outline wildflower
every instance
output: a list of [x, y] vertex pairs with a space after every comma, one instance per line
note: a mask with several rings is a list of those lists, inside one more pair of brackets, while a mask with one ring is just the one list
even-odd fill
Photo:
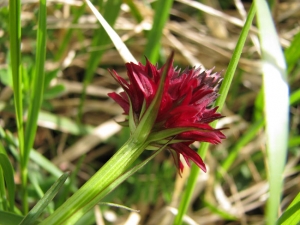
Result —
[[212, 128], [209, 123], [222, 117], [217, 111], [217, 107], [212, 108], [212, 104], [218, 96], [217, 88], [221, 80], [220, 73], [212, 73], [212, 70], [201, 72], [199, 68], [185, 69], [182, 73], [179, 69], [173, 68], [173, 54], [171, 54], [167, 63], [160, 68], [153, 65], [147, 60], [145, 65], [142, 64], [126, 63], [129, 82], [117, 74], [114, 70], [110, 72], [115, 79], [122, 87], [124, 91], [118, 94], [114, 92], [108, 94], [112, 99], [122, 107], [127, 118], [121, 125], [125, 126], [129, 126], [132, 134], [143, 136], [148, 143], [147, 149], [154, 150], [164, 147], [168, 149], [172, 154], [177, 168], [182, 172], [184, 167], [180, 159], [181, 154], [189, 166], [189, 160], [191, 160], [206, 173], [205, 164], [199, 155], [189, 147], [194, 141], [207, 142], [214, 144], [220, 143], [225, 137], [223, 133], [218, 129]]

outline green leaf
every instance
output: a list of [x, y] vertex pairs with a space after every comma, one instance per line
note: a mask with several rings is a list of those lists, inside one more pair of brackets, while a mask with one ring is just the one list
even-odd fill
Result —
[[[229, 89], [237, 67], [242, 51], [244, 45], [250, 29], [255, 13], [255, 9], [252, 3], [248, 16], [244, 26], [242, 30], [238, 41], [227, 69], [225, 74], [224, 79], [220, 88], [220, 96], [216, 101], [215, 106], [219, 106], [218, 110], [219, 112], [222, 108], [226, 99]], [[193, 164], [191, 170], [186, 189], [185, 189], [179, 208], [178, 213], [175, 219], [175, 224], [182, 224], [183, 217], [186, 212], [192, 196], [196, 183], [198, 176], [199, 168]], [[204, 160], [209, 145], [208, 143], [202, 143], [198, 151], [198, 152]], [[212, 127], [216, 126], [217, 121], [212, 123]]]
[[0, 165], [2, 168], [3, 173], [5, 182], [6, 184], [8, 196], [9, 204], [9, 209], [12, 213], [14, 210], [14, 204], [15, 192], [14, 173], [13, 168], [6, 154], [0, 153]]
[[204, 201], [205, 206], [215, 214], [219, 215], [222, 218], [226, 220], [237, 220], [237, 218], [233, 215], [232, 215], [225, 211], [220, 209], [220, 208], [212, 204], [207, 201]]
[[121, 208], [129, 211], [136, 212], [140, 212], [140, 210], [133, 209], [129, 207], [122, 205], [114, 203], [106, 202], [100, 202], [99, 205], [105, 205], [114, 207], [119, 208]]
[[299, 224], [300, 220], [300, 193], [298, 193], [298, 194], [292, 202], [281, 216], [278, 220], [277, 223], [277, 225], [286, 225]]
[[6, 69], [2, 68], [4, 69], [0, 69], [0, 82], [6, 86], [12, 87], [13, 86], [11, 73]]
[[30, 153], [30, 159], [42, 168], [44, 169], [55, 177], [58, 178], [64, 173], [55, 165], [48, 159], [44, 156], [35, 150], [33, 148]]
[[46, 0], [40, 0], [39, 9], [39, 13], [37, 35], [37, 43], [36, 60], [35, 69], [31, 85], [32, 91], [30, 98], [30, 103], [29, 108], [26, 128], [25, 133], [25, 141], [26, 139], [24, 150], [24, 155], [25, 165], [27, 165], [29, 158], [30, 151], [33, 145], [34, 140], [36, 132], [38, 116], [43, 98], [44, 89], [45, 74], [44, 70], [46, 51], [46, 18], [47, 14], [46, 5]]
[[129, 170], [120, 176], [112, 183], [103, 191], [102, 191], [100, 195], [101, 197], [102, 198], [108, 194], [121, 184], [124, 181], [131, 176], [137, 171], [147, 164], [147, 163], [162, 151], [169, 143], [168, 143], [159, 149], [149, 157], [145, 160], [140, 163]]
[[0, 211], [0, 217], [1, 219], [0, 224], [3, 225], [17, 225], [21, 222], [24, 217], [16, 214], [12, 214], [14, 213], [4, 211]]
[[61, 84], [53, 86], [45, 91], [44, 95], [44, 99], [51, 99], [57, 97], [63, 93], [65, 89], [64, 85]]
[[21, 51], [21, 22], [20, 18], [21, 14], [21, 0], [15, 0], [13, 1], [9, 1], [9, 18], [10, 56], [9, 70], [11, 71], [13, 83], [14, 99], [14, 104], [16, 116], [17, 128], [18, 132], [20, 157], [21, 177], [22, 188], [23, 194], [22, 193], [23, 207], [23, 211], [26, 212], [28, 211], [27, 188], [26, 165], [26, 154], [24, 148], [24, 132], [23, 123], [24, 125], [23, 116], [23, 92], [22, 88], [23, 84], [22, 79]]
[[264, 108], [266, 128], [266, 143], [268, 168], [269, 196], [267, 203], [266, 218], [267, 224], [271, 225], [275, 224], [278, 214], [282, 192], [283, 178], [283, 173], [286, 160], [288, 144], [289, 122], [289, 95], [286, 72], [286, 66], [282, 50], [270, 10], [266, 1], [258, 0], [254, 1], [257, 12], [257, 21], [261, 45], [262, 55], [262, 61], [264, 101]]
[[129, 167], [138, 157], [146, 148], [146, 143], [137, 143], [136, 140], [131, 137], [109, 160], [90, 179], [77, 191], [45, 220], [43, 220], [41, 224], [73, 224], [86, 213], [94, 206], [99, 203], [101, 199], [108, 190], [111, 184], [123, 174], [127, 171]]
[[50, 188], [45, 194], [29, 212], [24, 218], [20, 224], [21, 225], [29, 225], [33, 224], [44, 210], [56, 195], [59, 190], [62, 186], [69, 175], [68, 173], [64, 173]]
[[167, 21], [169, 17], [169, 13], [172, 6], [173, 0], [159, 0], [155, 2], [155, 13], [152, 25], [152, 28], [148, 34], [147, 39], [147, 44], [145, 50], [145, 55], [149, 60], [151, 62], [154, 64], [158, 61], [159, 52], [161, 44], [161, 40], [163, 32], [163, 30]]
[[300, 50], [299, 52], [300, 46], [300, 32], [296, 35], [295, 35], [293, 40], [292, 41], [290, 46], [286, 49], [284, 54], [285, 56], [286, 62], [288, 66], [288, 73], [290, 73], [295, 66], [300, 57]]
[[93, 128], [92, 126], [80, 124], [75, 122], [69, 118], [62, 116], [60, 116], [43, 111], [40, 111], [39, 116], [38, 118], [39, 122], [47, 122], [47, 123], [52, 125], [54, 129], [62, 131], [68, 133], [76, 135], [82, 135], [89, 134], [92, 132]]
[[[69, 45], [70, 41], [72, 37], [72, 32], [73, 34], [74, 29], [70, 28], [71, 29], [67, 29], [67, 31], [65, 35], [63, 37], [62, 43], [60, 43], [58, 51], [55, 54], [55, 61], [59, 61], [65, 52], [66, 49]], [[86, 8], [86, 6], [84, 2], [82, 0], [83, 4], [78, 8], [79, 7], [73, 7], [76, 9], [72, 11], [72, 15], [73, 19], [72, 24], [74, 24], [78, 23], [79, 18], [81, 17], [84, 12]]]
[[226, 158], [222, 163], [221, 166], [221, 170], [218, 170], [217, 178], [219, 179], [221, 178], [223, 173], [226, 172], [235, 161], [238, 155], [238, 154], [242, 148], [244, 146], [250, 142], [257, 134], [260, 129], [262, 128], [265, 123], [264, 119], [261, 119], [257, 121], [248, 128], [246, 133], [240, 138], [234, 146], [230, 149], [229, 154]]
[[[96, 46], [101, 48], [103, 50], [97, 51], [95, 51], [91, 52], [90, 57], [87, 63], [88, 66], [84, 76], [84, 85], [82, 94], [79, 107], [78, 119], [80, 119], [82, 115], [83, 105], [85, 99], [86, 93], [86, 89], [88, 85], [91, 81], [93, 77], [95, 71], [103, 54], [106, 49], [105, 45], [106, 46], [112, 42], [103, 27], [102, 25], [99, 30], [95, 30], [95, 33], [94, 37], [92, 41], [92, 46]], [[106, 1], [105, 5], [100, 9], [104, 11], [103, 16], [109, 25], [110, 23], [111, 27], [115, 22], [119, 13], [121, 6], [120, 8], [122, 1], [120, 0], [109, 0], [111, 1]]]
[[300, 89], [299, 89], [295, 91], [290, 95], [290, 105], [294, 105], [298, 103], [299, 101], [300, 103]]

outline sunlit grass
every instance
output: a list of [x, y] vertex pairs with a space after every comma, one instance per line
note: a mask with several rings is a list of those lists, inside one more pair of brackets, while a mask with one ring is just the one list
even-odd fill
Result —
[[[207, 174], [201, 173], [192, 165], [190, 172], [187, 167], [182, 177], [177, 176], [172, 157], [165, 152], [161, 153], [123, 183], [102, 200], [140, 210], [140, 214], [100, 204], [100, 209], [104, 222], [108, 221], [107, 212], [113, 213], [117, 217], [111, 224], [121, 224], [129, 220], [131, 214], [137, 215], [140, 224], [173, 224], [177, 213], [175, 224], [203, 223], [207, 220], [212, 223], [225, 224], [231, 220], [239, 224], [274, 224], [281, 212], [285, 212], [279, 221], [279, 225], [297, 220], [299, 197], [296, 181], [299, 177], [299, 109], [299, 51], [300, 35], [294, 22], [298, 15], [291, 13], [298, 1], [283, 4], [272, 1], [273, 19], [264, 1], [256, 1], [256, 23], [251, 23], [255, 10], [245, 3], [237, 10], [238, 1], [219, 1], [219, 5], [205, 5], [197, 1], [157, 1], [153, 3], [146, 1], [91, 1], [114, 31], [101, 26], [89, 6], [82, 2], [56, 3], [47, 4], [42, 0], [40, 4], [26, 3], [21, 5], [20, 1], [9, 1], [10, 7], [0, 7], [0, 46], [3, 50], [0, 57], [0, 217], [4, 224], [19, 224], [21, 220], [29, 224], [36, 219], [42, 220], [54, 211], [105, 163], [128, 138], [128, 130], [119, 128], [121, 110], [107, 97], [107, 93], [114, 91], [117, 87], [106, 68], [114, 69], [125, 77], [124, 61], [144, 60], [145, 56], [161, 65], [166, 55], [175, 49], [175, 64], [182, 68], [203, 64], [207, 70], [215, 66], [215, 71], [223, 71], [224, 78], [217, 104], [225, 117], [219, 121], [227, 137], [219, 146], [210, 146], [202, 142], [199, 153], [203, 157], [209, 169]], [[63, 185], [56, 197], [39, 200], [60, 177], [64, 171], [72, 171], [64, 186], [59, 180], [55, 185]], [[80, 224], [94, 224], [97, 220], [95, 208], [81, 219]], [[243, 29], [242, 10], [244, 6], [249, 16], [248, 24]], [[144, 152], [136, 163], [140, 163], [153, 152]], [[218, 34], [224, 27], [227, 32], [223, 39]], [[133, 56], [122, 55], [125, 48]], [[260, 36], [260, 44], [254, 41]], [[287, 69], [283, 68], [286, 59]]]

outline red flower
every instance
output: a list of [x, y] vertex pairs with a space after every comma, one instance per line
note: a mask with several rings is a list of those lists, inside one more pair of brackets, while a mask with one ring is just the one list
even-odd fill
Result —
[[[189, 166], [189, 158], [206, 173], [206, 168], [204, 163], [200, 156], [188, 146], [195, 141], [208, 142], [215, 144], [220, 143], [225, 137], [220, 130], [212, 128], [209, 123], [222, 117], [220, 113], [216, 113], [217, 107], [211, 108], [212, 104], [218, 96], [217, 88], [221, 80], [220, 73], [211, 74], [212, 70], [201, 72], [199, 68], [185, 69], [183, 72], [173, 67], [173, 53], [166, 64], [160, 69], [153, 65], [147, 60], [146, 65], [130, 63], [126, 63], [128, 79], [128, 81], [121, 77], [114, 71], [110, 71], [112, 75], [125, 91], [119, 94], [113, 93], [107, 94], [113, 99], [123, 108], [125, 115], [128, 115], [128, 119], [121, 124], [130, 127], [132, 133], [134, 133], [147, 111], [151, 110], [149, 117], [152, 115], [154, 123], [143, 122], [143, 126], [151, 126], [146, 133], [146, 137], [149, 142], [149, 149], [157, 149], [164, 146], [172, 153], [177, 168], [182, 172], [183, 170], [183, 165], [179, 158], [181, 153]], [[158, 100], [155, 104], [154, 108], [150, 106], [152, 102]], [[161, 92], [159, 98], [155, 100], [155, 96], [160, 94], [157, 92]], [[160, 89], [160, 82], [163, 82], [163, 88]]]

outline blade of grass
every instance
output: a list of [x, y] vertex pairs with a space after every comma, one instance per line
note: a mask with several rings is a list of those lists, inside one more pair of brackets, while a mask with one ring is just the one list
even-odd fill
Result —
[[143, 21], [143, 17], [141, 13], [137, 7], [136, 6], [136, 5], [133, 0], [123, 0], [129, 7], [132, 14], [137, 21], [139, 23]]
[[[27, 165], [29, 158], [30, 151], [33, 145], [34, 139], [36, 134], [38, 114], [42, 102], [44, 90], [43, 91], [45, 77], [44, 68], [46, 49], [46, 14], [47, 16], [46, 7], [46, 0], [40, 0], [39, 9], [38, 21], [37, 36], [37, 41], [36, 62], [35, 69], [31, 85], [32, 91], [30, 98], [30, 103], [29, 107], [27, 123], [25, 131], [25, 139], [24, 146], [23, 165], [21, 173], [23, 178], [22, 181], [23, 186], [27, 187], [27, 180], [28, 172]], [[23, 194], [23, 198], [24, 204], [27, 204], [27, 190]], [[29, 211], [27, 206], [25, 212]]]
[[68, 177], [69, 175], [68, 173], [64, 173], [50, 188], [45, 194], [38, 202], [30, 211], [24, 218], [20, 224], [21, 225], [30, 225], [34, 223], [39, 216], [44, 210], [56, 195], [57, 193]]
[[125, 62], [133, 62], [137, 64], [137, 62], [136, 60], [126, 46], [119, 36], [107, 22], [93, 5], [89, 0], [86, 0], [86, 1], [88, 5], [91, 9], [94, 14], [102, 26], [113, 43], [121, 56]]
[[[83, 110], [83, 104], [85, 100], [86, 94], [86, 90], [88, 85], [91, 81], [93, 77], [93, 74], [96, 69], [103, 54], [105, 50], [104, 48], [103, 50], [91, 52], [90, 57], [87, 64], [87, 69], [85, 72], [83, 86], [84, 84], [83, 89], [80, 101], [80, 103], [78, 111], [78, 116], [77, 120], [79, 121], [82, 116]], [[112, 26], [115, 22], [119, 13], [121, 4], [123, 2], [120, 0], [110, 0], [105, 3], [105, 5], [100, 1], [101, 6], [104, 5], [104, 9], [103, 10], [104, 12], [103, 17], [105, 18], [106, 22]], [[102, 47], [110, 43], [110, 40], [103, 27], [102, 27], [97, 31], [96, 29], [95, 32], [94, 38], [92, 41], [92, 46], [95, 46]]]
[[[0, 210], [4, 210], [7, 211], [8, 209], [6, 198], [6, 193], [5, 182], [4, 173], [1, 166], [0, 167]], [[0, 142], [0, 154], [6, 154], [6, 152], [3, 146], [1, 140]]]
[[290, 46], [286, 49], [284, 54], [285, 54], [286, 61], [288, 66], [288, 73], [290, 73], [295, 66], [300, 57], [300, 50], [299, 52], [300, 46], [300, 31], [293, 39]]
[[[57, 61], [60, 60], [70, 42], [70, 40], [72, 36], [74, 29], [68, 28], [67, 32], [63, 37], [62, 44], [61, 42], [60, 47], [57, 52], [55, 56], [55, 60]], [[87, 6], [83, 3], [78, 9], [76, 6], [76, 10], [73, 10], [74, 14], [73, 13], [74, 18], [72, 22], [72, 24], [76, 24], [78, 21], [80, 17], [84, 12], [86, 7]]]
[[223, 210], [214, 205], [209, 202], [204, 200], [204, 203], [207, 208], [215, 214], [226, 220], [234, 220], [232, 221], [239, 219], [233, 215], [230, 214], [230, 213]]
[[149, 60], [151, 62], [155, 64], [158, 60], [159, 56], [159, 52], [161, 44], [160, 45], [163, 32], [163, 29], [169, 17], [170, 8], [172, 7], [173, 0], [159, 0], [154, 4], [156, 4], [155, 9], [155, 13], [153, 21], [152, 28], [148, 34], [147, 39], [147, 44], [145, 48], [145, 55]]
[[4, 211], [0, 211], [1, 225], [18, 225], [22, 220], [23, 218], [24, 217], [16, 214], [12, 214], [14, 213]]
[[236, 159], [241, 148], [251, 141], [257, 134], [258, 131], [263, 127], [265, 123], [264, 119], [261, 119], [257, 121], [248, 128], [247, 131], [230, 150], [230, 153], [222, 163], [221, 165], [221, 169], [217, 171], [219, 172], [217, 174], [217, 179], [220, 179], [223, 173], [227, 171]]
[[9, 205], [9, 211], [13, 212], [14, 210], [15, 189], [14, 177], [14, 173], [13, 168], [11, 164], [7, 155], [3, 153], [0, 153], [0, 160], [1, 172], [3, 172], [4, 178], [6, 184], [8, 197]]
[[23, 97], [22, 92], [21, 53], [21, 23], [20, 19], [21, 1], [19, 0], [9, 1], [9, 20], [10, 44], [10, 62], [9, 66], [12, 74], [14, 97], [14, 104], [16, 116], [19, 143], [20, 161], [21, 175], [21, 179], [23, 196], [22, 202], [23, 212], [27, 213], [28, 209], [27, 196], [27, 187], [26, 183], [27, 176], [23, 172], [26, 165], [25, 161], [24, 142], [23, 116], [23, 102], [22, 104]]
[[[84, 135], [91, 134], [94, 128], [93, 126], [81, 124], [75, 122], [69, 118], [64, 116], [54, 114], [41, 110], [38, 115], [38, 123], [39, 123], [41, 127], [47, 127], [47, 128], [60, 131], [74, 135]], [[9, 113], [13, 113], [13, 108], [12, 108], [7, 104], [0, 102], [0, 111], [9, 112]], [[42, 125], [46, 123], [46, 126]]]
[[[8, 207], [6, 197], [6, 191], [5, 184], [4, 173], [1, 166], [0, 167], [0, 210], [8, 211]], [[0, 144], [1, 146], [1, 142]]]
[[37, 41], [36, 62], [35, 69], [31, 86], [32, 88], [31, 99], [29, 107], [27, 123], [25, 131], [25, 149], [24, 147], [25, 153], [25, 161], [27, 164], [29, 157], [30, 151], [33, 145], [37, 127], [37, 122], [40, 109], [43, 98], [45, 77], [44, 68], [46, 52], [46, 17], [47, 13], [46, 8], [46, 0], [40, 0], [39, 11], [38, 27], [37, 32]]
[[300, 101], [300, 89], [296, 90], [291, 94], [290, 99], [290, 105], [294, 105]]
[[[215, 104], [217, 106], [219, 106], [218, 111], [222, 109], [232, 81], [234, 74], [236, 70], [241, 53], [251, 26], [255, 13], [255, 9], [252, 3], [246, 22], [241, 32], [241, 33], [235, 49], [227, 69], [224, 79], [220, 88], [220, 95]], [[183, 217], [186, 212], [189, 205], [199, 172], [199, 168], [193, 164], [191, 170], [189, 178], [187, 184], [187, 186], [181, 199], [177, 216], [176, 215], [174, 224], [178, 225], [183, 223], [182, 222]], [[208, 143], [202, 143], [198, 151], [198, 152], [204, 160], [209, 145]], [[212, 128], [216, 126], [217, 120], [212, 124]]]
[[[30, 183], [32, 186], [34, 190], [39, 198], [42, 198], [44, 195], [45, 194], [44, 191], [43, 191], [38, 178], [39, 176], [39, 171], [31, 171], [28, 175], [28, 176]], [[53, 208], [54, 205], [49, 204], [47, 207], [47, 212], [51, 214], [54, 211]]]
[[[59, 168], [58, 168], [48, 159], [35, 150], [33, 148], [30, 152], [30, 159], [35, 163], [58, 179], [63, 173]], [[7, 143], [8, 147], [13, 155], [17, 157], [16, 158], [19, 162], [19, 156], [16, 149], [18, 147], [18, 143], [13, 135], [7, 131], [5, 132], [0, 126], [0, 139], [4, 140]], [[5, 153], [5, 152], [0, 149], [0, 153]]]
[[63, 202], [67, 200], [68, 196], [70, 196], [71, 191], [71, 187], [76, 181], [76, 176], [78, 175], [79, 169], [80, 169], [84, 159], [86, 155], [82, 155], [79, 159], [77, 163], [76, 162], [76, 166], [75, 170], [73, 170], [70, 176], [69, 181], [66, 186], [65, 186], [59, 199], [56, 203], [56, 208], [58, 208]]
[[263, 69], [264, 100], [265, 104], [264, 108], [266, 124], [266, 134], [267, 138], [266, 142], [267, 148], [267, 166], [269, 185], [269, 197], [267, 202], [266, 221], [269, 225], [275, 224], [278, 213], [282, 192], [283, 172], [287, 154], [288, 138], [289, 105], [288, 86], [286, 80], [286, 67], [283, 54], [269, 8], [266, 1], [255, 1], [255, 6], [257, 10], [257, 21], [259, 29], [262, 52]]
[[298, 193], [298, 194], [294, 199], [292, 202], [285, 211], [280, 217], [277, 222], [278, 225], [286, 225], [295, 224], [299, 224], [300, 218], [300, 193]]
[[[83, 216], [90, 209], [95, 205], [104, 197], [112, 191], [117, 187], [124, 181], [138, 170], [144, 166], [159, 153], [166, 147], [164, 146], [158, 150], [144, 161], [130, 169], [122, 174], [111, 183], [102, 191], [97, 195], [97, 199], [94, 199], [86, 204], [79, 210], [75, 211], [68, 217], [63, 221], [59, 223], [66, 224], [75, 224], [75, 222]], [[59, 220], [55, 217], [53, 218], [49, 218], [52, 216], [50, 216], [41, 224], [57, 224]], [[92, 183], [88, 186], [94, 185], [96, 184]]]

